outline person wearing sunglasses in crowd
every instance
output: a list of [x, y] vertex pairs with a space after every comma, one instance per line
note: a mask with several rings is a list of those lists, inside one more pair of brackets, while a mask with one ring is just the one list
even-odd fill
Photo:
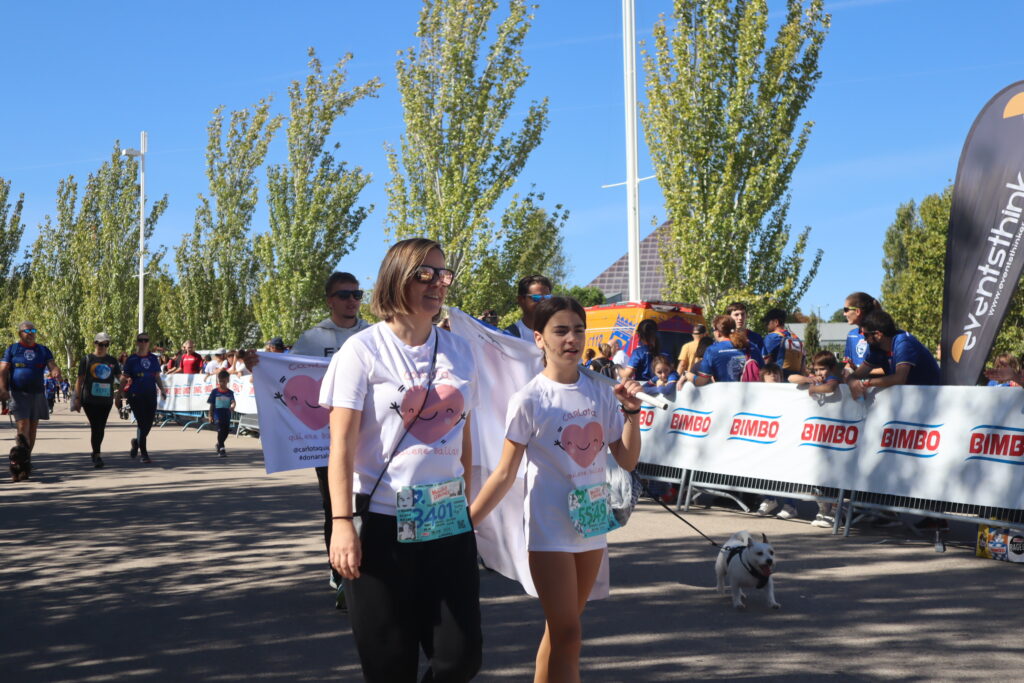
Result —
[[92, 460], [94, 467], [98, 469], [105, 466], [101, 456], [101, 447], [110, 411], [114, 401], [115, 381], [121, 374], [121, 367], [118, 361], [108, 353], [111, 339], [107, 333], [101, 332], [94, 337], [94, 351], [81, 359], [74, 391], [76, 400], [72, 406], [78, 410], [84, 410], [90, 426], [91, 436]]
[[329, 552], [331, 563], [344, 576], [352, 629], [365, 681], [391, 683], [416, 682], [420, 649], [427, 655], [429, 669], [421, 680], [469, 681], [481, 664], [482, 648], [476, 544], [467, 506], [472, 455], [469, 421], [478, 396], [475, 364], [467, 341], [436, 326], [453, 275], [438, 242], [415, 237], [398, 242], [386, 253], [374, 287], [373, 313], [383, 321], [354, 337], [333, 357], [322, 381], [319, 403], [330, 412], [329, 474], [334, 526]]
[[136, 352], [127, 358], [122, 369], [121, 386], [127, 388], [127, 399], [136, 420], [136, 437], [131, 440], [130, 456], [134, 458], [141, 454], [141, 463], [151, 463], [148, 451], [147, 438], [154, 420], [157, 404], [157, 389], [164, 399], [167, 393], [162, 381], [160, 361], [159, 357], [150, 352], [150, 335], [141, 331], [136, 338]]
[[[333, 272], [325, 282], [325, 303], [331, 315], [302, 333], [291, 349], [290, 354], [320, 357], [331, 357], [354, 335], [371, 326], [358, 315], [364, 292], [359, 287], [359, 280], [349, 272]], [[327, 474], [328, 467], [315, 467], [321, 496], [324, 519], [323, 533], [326, 547], [329, 551], [333, 526], [331, 500]], [[335, 604], [338, 609], [344, 609], [345, 603], [341, 575], [331, 566], [330, 585], [336, 596]], [[245, 364], [250, 370], [258, 364], [258, 356], [253, 352], [245, 357]]]
[[880, 306], [874, 298], [863, 292], [855, 292], [846, 297], [842, 311], [847, 323], [854, 326], [848, 334], [843, 355], [844, 370], [847, 375], [857, 369], [866, 359], [869, 352], [869, 346], [860, 330], [860, 323], [866, 315]]
[[522, 316], [520, 320], [507, 327], [505, 331], [519, 338], [532, 341], [533, 336], [534, 313], [539, 302], [552, 297], [552, 283], [548, 278], [541, 275], [531, 275], [521, 279], [518, 284], [517, 295], [517, 303], [522, 312]]
[[49, 420], [49, 412], [44, 391], [44, 370], [49, 369], [51, 378], [59, 380], [61, 376], [60, 370], [54, 361], [53, 355], [47, 347], [36, 343], [37, 328], [33, 322], [24, 321], [18, 325], [18, 342], [7, 347], [0, 362], [0, 400], [9, 401], [9, 409], [15, 418], [17, 433], [25, 437], [30, 453], [34, 447], [39, 420]]

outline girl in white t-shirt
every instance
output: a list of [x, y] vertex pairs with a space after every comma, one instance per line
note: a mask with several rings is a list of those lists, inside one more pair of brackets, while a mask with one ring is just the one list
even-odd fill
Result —
[[328, 477], [333, 522], [329, 553], [332, 566], [342, 575], [352, 628], [365, 681], [416, 681], [420, 648], [428, 655], [434, 680], [469, 681], [480, 668], [482, 646], [476, 545], [467, 510], [468, 491], [462, 473], [471, 471], [472, 454], [468, 416], [477, 401], [476, 370], [467, 342], [433, 325], [453, 276], [436, 241], [416, 238], [397, 243], [387, 252], [379, 272], [372, 303], [373, 313], [384, 321], [353, 335], [332, 358], [321, 385], [319, 403], [330, 410], [330, 447]]
[[470, 508], [473, 524], [481, 522], [513, 485], [524, 451], [527, 457], [526, 532], [531, 574], [545, 613], [546, 627], [536, 658], [535, 681], [578, 681], [581, 640], [580, 617], [597, 576], [605, 549], [608, 516], [602, 496], [606, 494], [605, 449], [609, 448], [618, 463], [627, 470], [635, 469], [640, 450], [638, 383], [630, 380], [614, 387], [579, 370], [578, 365], [585, 342], [586, 312], [578, 302], [564, 296], [541, 301], [534, 314], [536, 344], [544, 351], [545, 369], [512, 397], [509, 405], [504, 448], [499, 464]]

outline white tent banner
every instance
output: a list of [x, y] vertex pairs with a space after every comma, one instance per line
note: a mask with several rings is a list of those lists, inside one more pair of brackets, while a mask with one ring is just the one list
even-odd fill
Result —
[[719, 383], [701, 387], [685, 385], [668, 411], [645, 408], [642, 414], [642, 462], [708, 472], [950, 502], [1015, 509], [1024, 508], [1024, 392], [1010, 388], [897, 386], [874, 391], [866, 402], [854, 402], [844, 386], [834, 395], [815, 398], [792, 384]]
[[271, 474], [276, 472], [327, 465], [329, 450], [329, 411], [319, 405], [320, 385], [330, 360], [326, 358], [264, 352], [258, 352], [259, 363], [253, 368], [253, 384], [256, 389], [255, 398], [266, 473]]
[[[210, 394], [217, 386], [216, 376], [208, 376], [201, 374], [173, 374], [161, 376], [167, 392], [167, 399], [158, 399], [158, 409], [173, 412], [208, 412], [210, 407], [208, 401]], [[238, 377], [232, 376], [227, 387], [235, 393], [236, 413], [255, 413], [257, 409], [252, 381], [249, 376]]]

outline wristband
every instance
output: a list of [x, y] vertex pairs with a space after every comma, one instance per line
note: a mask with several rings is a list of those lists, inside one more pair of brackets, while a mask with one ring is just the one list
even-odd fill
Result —
[[628, 410], [623, 406], [620, 405], [620, 409], [623, 414], [628, 415], [632, 415], [637, 414], [641, 412], [641, 407], [633, 410]]

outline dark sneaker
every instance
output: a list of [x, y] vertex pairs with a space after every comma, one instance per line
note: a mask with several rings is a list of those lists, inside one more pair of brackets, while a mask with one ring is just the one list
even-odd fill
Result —
[[152, 462], [150, 458], [146, 452], [141, 453], [141, 462], [144, 463], [150, 463]]
[[136, 458], [138, 454], [139, 448], [138, 440], [134, 437], [131, 441], [131, 445], [130, 456], [132, 459]]
[[104, 467], [104, 463], [102, 459], [99, 454], [92, 454], [92, 461], [95, 469], [100, 469]]
[[347, 602], [344, 590], [343, 584], [339, 584], [336, 594], [336, 604], [335, 602], [336, 609], [347, 613]]
[[219, 457], [223, 457], [222, 458], [227, 456], [226, 450], [224, 448], [220, 448], [218, 452]]

